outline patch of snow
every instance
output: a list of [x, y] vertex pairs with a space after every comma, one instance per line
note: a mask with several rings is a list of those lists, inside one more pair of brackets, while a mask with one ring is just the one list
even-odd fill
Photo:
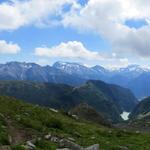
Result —
[[129, 118], [129, 116], [130, 112], [125, 112], [125, 111], [121, 114], [119, 115], [121, 116], [123, 120], [128, 120]]

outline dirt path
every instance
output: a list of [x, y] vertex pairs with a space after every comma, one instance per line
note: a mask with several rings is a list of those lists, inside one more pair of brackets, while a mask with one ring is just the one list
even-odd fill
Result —
[[16, 144], [24, 142], [28, 140], [31, 140], [33, 135], [25, 130], [17, 126], [16, 123], [9, 119], [5, 119], [7, 125], [9, 136], [10, 145], [11, 144]]

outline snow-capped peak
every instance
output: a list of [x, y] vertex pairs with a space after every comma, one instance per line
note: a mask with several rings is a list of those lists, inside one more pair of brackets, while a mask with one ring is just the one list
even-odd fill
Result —
[[138, 65], [132, 64], [134, 65], [130, 65], [125, 68], [120, 68], [119, 71], [122, 72], [136, 72], [140, 73], [144, 72], [149, 71], [149, 69], [142, 67], [139, 65]]
[[53, 67], [61, 70], [65, 72], [70, 74], [75, 73], [83, 73], [84, 71], [89, 69], [89, 68], [78, 63], [64, 62], [57, 62], [53, 64]]

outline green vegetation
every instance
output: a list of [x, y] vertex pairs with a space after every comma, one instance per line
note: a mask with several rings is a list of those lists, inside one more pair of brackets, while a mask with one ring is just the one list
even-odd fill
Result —
[[6, 125], [2, 114], [0, 114], [0, 145], [7, 145], [9, 143], [8, 140], [8, 135]]
[[[8, 145], [7, 133], [13, 137], [11, 138], [16, 140], [15, 134], [20, 137], [16, 143], [12, 143], [13, 150], [23, 150], [21, 146], [24, 142], [28, 140], [29, 135], [34, 138], [38, 139], [36, 142], [35, 141], [36, 150], [56, 150], [57, 144], [44, 140], [44, 136], [49, 133], [59, 136], [67, 138], [67, 137], [71, 137], [75, 139], [77, 143], [85, 147], [94, 144], [99, 143], [102, 150], [115, 150], [119, 149], [119, 146], [125, 146], [132, 150], [149, 150], [150, 144], [150, 133], [137, 133], [129, 131], [125, 131], [117, 129], [108, 128], [101, 125], [91, 123], [80, 120], [76, 120], [69, 116], [59, 112], [58, 113], [54, 112], [47, 108], [42, 107], [35, 105], [28, 104], [9, 97], [0, 97], [0, 111], [1, 115], [0, 128], [0, 135], [0, 141], [1, 145]], [[23, 140], [21, 136], [25, 138]], [[10, 130], [13, 129], [13, 131]]]
[[131, 92], [127, 89], [123, 88], [119, 86], [113, 85], [108, 84], [101, 81], [96, 81], [90, 80], [92, 81], [87, 81], [86, 83], [79, 87], [73, 87], [66, 85], [62, 84], [44, 83], [39, 83], [23, 81], [0, 81], [0, 95], [3, 95], [15, 97], [15, 98], [24, 100], [26, 102], [37, 104], [44, 106], [47, 106], [52, 108], [69, 110], [77, 105], [81, 103], [87, 103], [99, 112], [107, 119], [113, 122], [118, 122], [123, 120], [120, 116], [123, 110], [124, 111], [131, 111], [136, 104], [137, 104], [137, 100]]

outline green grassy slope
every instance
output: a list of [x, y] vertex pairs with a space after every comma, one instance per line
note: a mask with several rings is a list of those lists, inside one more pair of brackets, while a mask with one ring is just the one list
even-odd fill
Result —
[[[12, 137], [12, 144], [13, 150], [21, 150], [19, 145], [32, 138], [42, 137], [47, 134], [50, 133], [67, 138], [67, 137], [71, 137], [75, 139], [77, 143], [85, 147], [96, 143], [100, 143], [101, 150], [115, 150], [119, 149], [118, 146], [125, 146], [132, 150], [149, 150], [150, 144], [150, 134], [146, 133], [137, 133], [126, 131], [121, 131], [123, 130], [109, 128], [99, 125], [90, 123], [80, 120], [76, 120], [70, 117], [64, 113], [58, 112], [59, 113], [54, 112], [47, 108], [42, 107], [25, 103], [9, 97], [0, 97], [0, 145], [4, 145], [8, 144], [8, 135]], [[36, 142], [36, 150], [53, 150], [57, 148], [57, 144], [51, 143], [47, 141], [42, 138], [42, 139]]]

